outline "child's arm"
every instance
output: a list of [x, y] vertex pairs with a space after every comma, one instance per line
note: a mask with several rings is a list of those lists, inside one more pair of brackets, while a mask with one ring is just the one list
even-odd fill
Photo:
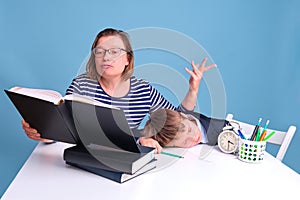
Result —
[[141, 137], [140, 139], [139, 137], [139, 142], [142, 146], [146, 146], [155, 148], [156, 149], [155, 153], [160, 153], [162, 150], [162, 148], [158, 142], [152, 138]]

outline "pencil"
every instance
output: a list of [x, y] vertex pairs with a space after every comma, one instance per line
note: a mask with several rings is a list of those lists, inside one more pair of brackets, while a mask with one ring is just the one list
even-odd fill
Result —
[[260, 127], [260, 126], [262, 119], [263, 118], [259, 118], [259, 120], [257, 124], [254, 129], [254, 130], [250, 139], [251, 141], [255, 141], [256, 139], [257, 132]]
[[263, 141], [267, 141], [271, 136], [275, 134], [275, 131], [273, 131], [263, 139]]
[[264, 130], [261, 135], [259, 141], [263, 141], [263, 140], [266, 135], [267, 131], [265, 130]]
[[267, 121], [261, 135], [259, 141], [263, 141], [264, 137], [266, 136], [267, 130], [266, 130], [269, 124], [269, 120], [267, 120]]
[[268, 119], [267, 121], [262, 132], [262, 133], [266, 130], [268, 126], [270, 121]]
[[246, 139], [242, 132], [238, 129], [239, 137], [240, 135], [241, 139]]
[[260, 137], [260, 127], [257, 131], [256, 137], [255, 141], [259, 141]]
[[163, 152], [162, 150], [161, 154], [162, 154], [174, 157], [181, 158], [185, 158], [183, 156], [179, 155], [166, 152]]

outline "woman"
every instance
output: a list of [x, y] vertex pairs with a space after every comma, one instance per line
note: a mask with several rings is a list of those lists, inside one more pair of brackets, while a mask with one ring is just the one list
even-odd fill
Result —
[[[129, 125], [132, 129], [136, 129], [143, 119], [145, 115], [160, 108], [164, 108], [183, 111], [186, 110], [193, 110], [196, 104], [198, 90], [203, 73], [217, 65], [213, 64], [205, 67], [206, 59], [203, 60], [200, 66], [193, 62], [191, 63], [193, 70], [186, 68], [184, 69], [190, 74], [189, 89], [181, 105], [176, 108], [169, 102], [154, 88], [145, 80], [138, 79], [132, 75], [134, 67], [134, 56], [128, 35], [125, 32], [109, 28], [98, 33], [93, 43], [91, 50], [92, 52], [87, 64], [87, 73], [80, 75], [73, 80], [66, 93], [75, 93], [91, 97], [103, 103], [116, 106], [122, 109], [125, 113]], [[52, 142], [42, 138], [36, 129], [31, 128], [29, 124], [22, 120], [22, 127], [29, 138], [40, 141], [47, 142]]]

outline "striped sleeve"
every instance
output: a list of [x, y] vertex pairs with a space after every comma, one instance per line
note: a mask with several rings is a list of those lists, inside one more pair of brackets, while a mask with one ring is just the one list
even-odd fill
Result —
[[72, 83], [71, 84], [67, 89], [66, 91], [66, 95], [76, 93], [76, 94], [80, 94], [80, 87], [77, 81], [75, 80], [77, 79], [73, 79]]
[[71, 84], [66, 91], [66, 94], [70, 94], [74, 93], [82, 95], [87, 96], [94, 98], [97, 98], [98, 93], [97, 93], [96, 89], [97, 91], [98, 82], [95, 80], [90, 79], [86, 74], [83, 74], [73, 79]]
[[177, 110], [177, 108], [164, 98], [164, 96], [158, 92], [158, 90], [154, 88], [150, 85], [150, 97], [151, 107], [150, 112], [152, 112], [160, 108], [164, 108], [168, 109]]

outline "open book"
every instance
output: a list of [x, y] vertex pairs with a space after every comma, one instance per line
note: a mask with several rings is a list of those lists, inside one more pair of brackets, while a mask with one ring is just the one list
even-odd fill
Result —
[[108, 146], [114, 148], [117, 146], [130, 151], [139, 152], [134, 138], [127, 121], [124, 113], [121, 109], [101, 103], [91, 98], [75, 94], [67, 95], [63, 97], [60, 93], [52, 90], [37, 89], [20, 87], [14, 87], [5, 91], [8, 96], [25, 121], [29, 123], [31, 127], [35, 128], [40, 133], [42, 138], [74, 144], [86, 144], [95, 143], [104, 146]]
[[91, 104], [94, 105], [106, 107], [118, 109], [117, 107], [107, 105], [100, 102], [92, 98], [85, 96], [84, 96], [77, 94], [70, 94], [63, 96], [58, 92], [53, 90], [45, 89], [26, 88], [15, 86], [7, 91], [12, 92], [43, 100], [50, 102], [51, 102], [56, 105], [60, 105], [61, 104], [66, 100], [74, 101]]
[[[76, 94], [61, 96], [57, 91], [17, 87], [8, 90], [4, 90], [22, 117], [27, 122], [40, 133], [42, 138], [51, 139], [57, 141], [65, 142], [78, 145], [74, 147], [66, 149], [64, 153], [64, 158], [66, 162], [74, 163], [89, 167], [102, 169], [107, 164], [121, 172], [132, 174], [136, 172], [147, 163], [154, 159], [154, 148], [140, 146], [136, 142], [134, 135], [129, 126], [123, 110], [99, 102], [91, 98]], [[101, 164], [100, 160], [105, 163]]]

